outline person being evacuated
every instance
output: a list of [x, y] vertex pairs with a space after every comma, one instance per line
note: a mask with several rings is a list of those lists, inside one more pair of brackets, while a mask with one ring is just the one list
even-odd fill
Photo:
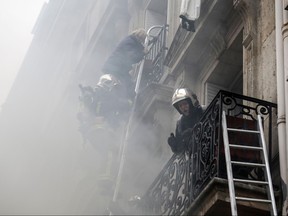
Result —
[[137, 29], [130, 34], [122, 40], [119, 43], [111, 54], [104, 63], [101, 71], [105, 74], [110, 74], [114, 76], [126, 87], [127, 91], [127, 96], [134, 98], [135, 93], [133, 91], [133, 83], [131, 75], [129, 73], [131, 70], [133, 65], [141, 61], [144, 57], [146, 53], [144, 47], [145, 39], [147, 35], [144, 29]]

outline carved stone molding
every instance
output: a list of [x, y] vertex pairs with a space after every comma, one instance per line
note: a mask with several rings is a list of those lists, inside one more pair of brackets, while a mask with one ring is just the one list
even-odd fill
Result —
[[210, 42], [210, 46], [212, 49], [215, 55], [215, 56], [219, 56], [221, 52], [222, 54], [223, 50], [225, 50], [227, 45], [225, 40], [225, 36], [226, 32], [224, 28], [219, 28], [217, 32], [215, 34], [213, 38]]
[[197, 63], [198, 64], [193, 65], [194, 68], [197, 67], [198, 72], [202, 71], [203, 69], [209, 65], [213, 64], [214, 60], [219, 58], [219, 57], [227, 48], [227, 39], [226, 41], [227, 30], [223, 27], [225, 26], [219, 26], [217, 30], [214, 32], [213, 33], [213, 37], [210, 38], [213, 38], [209, 41], [207, 41], [207, 44], [208, 48], [206, 48], [206, 50], [204, 54], [202, 54]]
[[233, 3], [234, 8], [239, 12], [240, 16], [242, 19], [244, 24], [243, 39], [243, 44], [246, 49], [252, 41], [255, 35], [256, 17], [256, 3], [259, 1], [239, 0], [234, 0]]

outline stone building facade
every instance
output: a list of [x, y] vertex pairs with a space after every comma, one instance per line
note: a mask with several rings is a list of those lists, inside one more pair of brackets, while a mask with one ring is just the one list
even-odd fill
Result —
[[[278, 211], [282, 212], [282, 204], [285, 199], [286, 165], [287, 161], [279, 151], [286, 142], [277, 132], [277, 123], [286, 125], [285, 107], [282, 124], [277, 113], [275, 105], [279, 103], [277, 72], [277, 24], [275, 17], [277, 4], [270, 0], [201, 0], [200, 16], [195, 22], [195, 32], [190, 32], [182, 28], [179, 16], [182, 1], [168, 0], [112, 0], [106, 1], [84, 0], [50, 0], [43, 8], [33, 30], [34, 38], [9, 96], [1, 112], [1, 140], [26, 152], [27, 157], [38, 158], [29, 149], [37, 149], [37, 153], [45, 155], [44, 159], [39, 159], [41, 167], [29, 166], [31, 170], [37, 169], [43, 176], [39, 175], [32, 181], [39, 182], [39, 188], [31, 190], [33, 197], [21, 213], [91, 214], [144, 213], [137, 206], [141, 199], [161, 177], [171, 161], [175, 161], [176, 173], [181, 173], [181, 160], [173, 155], [167, 143], [167, 138], [175, 129], [175, 124], [179, 116], [170, 103], [175, 88], [188, 87], [198, 95], [200, 103], [208, 107], [217, 97], [219, 90], [249, 97], [249, 102], [241, 102], [245, 105], [252, 104], [250, 98], [271, 102], [267, 107], [273, 107], [270, 125], [270, 113], [264, 119], [265, 131], [273, 131], [264, 135], [271, 141], [272, 175], [278, 188], [283, 188], [276, 191]], [[121, 39], [137, 28], [152, 29], [150, 34], [158, 38], [145, 61], [133, 119], [124, 123], [120, 129], [112, 134], [116, 136], [111, 149], [105, 158], [105, 170], [111, 172], [103, 178], [99, 173], [103, 164], [103, 154], [98, 150], [109, 141], [102, 140], [95, 134], [104, 134], [93, 126], [79, 132], [79, 123], [76, 116], [79, 111], [79, 83], [88, 86], [95, 86], [102, 73], [101, 68], [105, 60]], [[170, 204], [170, 214], [181, 214], [193, 211], [202, 214], [223, 213], [218, 206], [224, 205], [226, 213], [230, 211], [227, 202], [228, 193], [225, 180], [215, 178], [219, 175], [214, 173], [203, 184], [203, 191], [195, 202], [189, 198], [189, 206], [174, 198]], [[267, 212], [267, 208], [256, 205], [249, 209], [244, 205], [241, 210], [252, 213]], [[52, 206], [57, 206], [55, 213], [44, 204], [32, 210], [31, 203], [38, 202], [44, 203], [52, 200]], [[135, 66], [132, 74], [136, 83], [139, 72], [140, 64]], [[16, 192], [12, 194], [18, 204], [24, 199]], [[8, 133], [13, 128], [19, 139]], [[55, 183], [53, 190], [47, 186], [51, 181]], [[45, 194], [39, 201], [34, 197]], [[175, 211], [177, 205], [181, 206], [181, 211]], [[44, 166], [51, 167], [45, 172]], [[207, 205], [199, 205], [204, 200]], [[160, 213], [169, 214], [162, 209]], [[37, 147], [42, 146], [44, 150]]]

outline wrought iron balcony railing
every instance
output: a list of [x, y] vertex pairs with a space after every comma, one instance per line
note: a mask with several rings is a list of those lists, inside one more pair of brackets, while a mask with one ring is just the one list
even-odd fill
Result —
[[223, 148], [221, 126], [221, 116], [222, 110], [225, 110], [228, 116], [244, 119], [251, 122], [255, 121], [258, 114], [264, 117], [268, 134], [268, 141], [267, 143], [270, 155], [271, 162], [272, 140], [272, 135], [273, 109], [276, 109], [276, 104], [261, 100], [225, 91], [220, 91], [208, 107], [199, 122], [195, 125], [189, 141], [189, 149], [180, 154], [174, 154], [154, 181], [143, 198], [142, 210], [147, 214], [172, 215], [180, 215], [186, 212], [195, 199], [214, 177], [226, 178], [222, 168], [223, 166], [221, 159], [221, 148]]
[[149, 51], [147, 55], [145, 57], [145, 61], [144, 68], [145, 72], [143, 74], [141, 82], [141, 88], [143, 88], [147, 86], [151, 83], [153, 82], [158, 83], [162, 77], [163, 75], [164, 60], [166, 53], [165, 53], [167, 49], [166, 44], [166, 36], [168, 25], [164, 25], [162, 26], [157, 26], [153, 29], [149, 35], [153, 37], [154, 38], [154, 42], [149, 46]]

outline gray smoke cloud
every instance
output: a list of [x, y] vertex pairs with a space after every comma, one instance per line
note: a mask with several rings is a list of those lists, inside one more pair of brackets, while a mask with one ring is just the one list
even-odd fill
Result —
[[[82, 12], [71, 15], [70, 25], [66, 29], [65, 35], [52, 43], [53, 32], [49, 33], [45, 44], [39, 43], [45, 35], [36, 35], [28, 52], [6, 102], [3, 106], [0, 115], [0, 214], [8, 215], [17, 214], [103, 214], [103, 206], [110, 202], [112, 197], [119, 166], [121, 146], [125, 129], [125, 122], [116, 133], [116, 138], [108, 141], [106, 131], [91, 130], [91, 135], [98, 141], [85, 143], [79, 129], [79, 122], [77, 117], [80, 107], [78, 83], [95, 86], [100, 75], [100, 67], [104, 60], [102, 54], [107, 52], [107, 45], [111, 50], [116, 43], [111, 36], [105, 40], [105, 50], [95, 48], [88, 60], [82, 57], [82, 61], [87, 63], [85, 69], [79, 70], [75, 64], [71, 70], [71, 59], [77, 55], [78, 44], [70, 40], [69, 36], [74, 34], [85, 13], [94, 1], [81, 1]], [[150, 184], [167, 158], [158, 158], [155, 154], [156, 147], [151, 145], [157, 141], [152, 125], [140, 125], [141, 132], [134, 136], [129, 146], [128, 154], [119, 199], [126, 200], [131, 196], [143, 192]], [[107, 157], [113, 161], [111, 168], [112, 183], [107, 186], [105, 182], [99, 181], [100, 172]], [[69, 9], [75, 10], [80, 1], [70, 0], [63, 5]], [[60, 2], [50, 0], [49, 4], [56, 7]], [[111, 146], [112, 150], [108, 154], [104, 147]]]

